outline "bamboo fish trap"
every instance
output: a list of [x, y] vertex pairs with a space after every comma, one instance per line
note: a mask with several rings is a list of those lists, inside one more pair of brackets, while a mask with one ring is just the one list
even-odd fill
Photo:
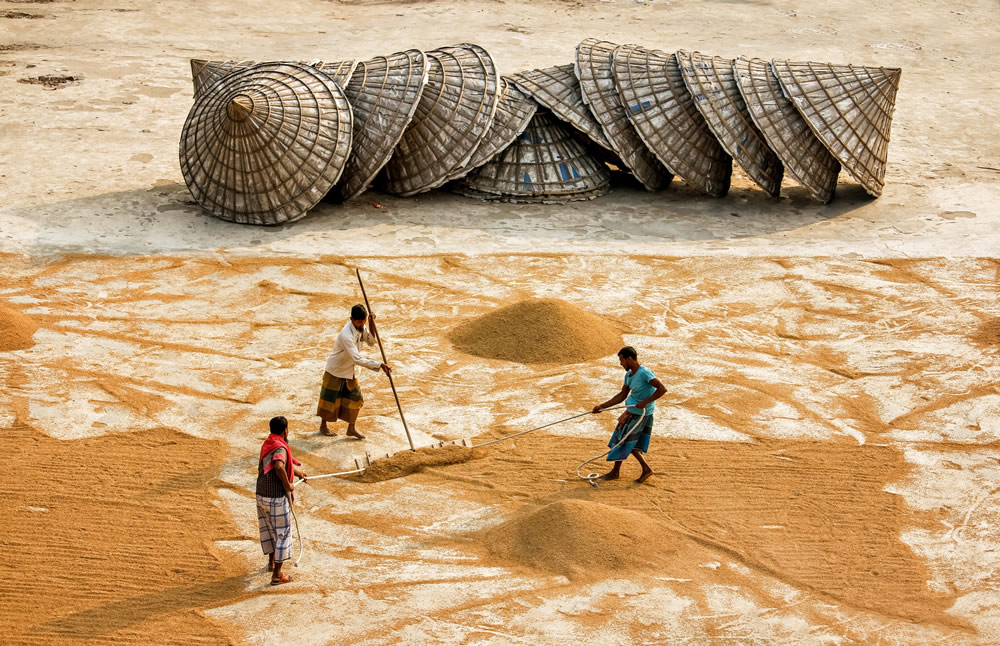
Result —
[[783, 173], [783, 166], [779, 158], [768, 146], [762, 134], [754, 124], [735, 80], [732, 60], [679, 50], [676, 54], [686, 85], [710, 128], [724, 148], [740, 165], [750, 178], [768, 194], [775, 197], [779, 195]]
[[827, 203], [833, 198], [841, 165], [814, 134], [791, 102], [783, 94], [778, 80], [772, 73], [768, 62], [760, 58], [750, 59], [740, 57], [734, 63], [733, 68], [740, 92], [746, 103], [750, 115], [771, 148], [781, 160], [787, 173], [796, 181], [808, 189], [816, 200]]
[[873, 196], [880, 196], [884, 185], [884, 178], [891, 124], [901, 73], [901, 69], [803, 62], [772, 61], [772, 69], [783, 89], [813, 131], [852, 176]]
[[351, 147], [352, 113], [346, 97], [340, 87], [321, 71], [310, 66], [282, 63], [265, 63], [227, 74], [194, 102], [182, 130], [179, 153], [182, 174], [194, 199], [215, 217], [239, 223], [269, 225], [293, 221], [302, 217], [327, 193], [340, 177]]
[[591, 199], [607, 193], [610, 187], [610, 172], [605, 164], [591, 155], [577, 139], [570, 127], [556, 119], [548, 111], [539, 110], [532, 118], [524, 132], [502, 153], [468, 175], [459, 185], [458, 191], [470, 197], [496, 201], [558, 203]]
[[499, 75], [492, 57], [482, 47], [472, 44], [460, 44], [426, 52], [429, 59], [429, 79], [418, 105], [412, 122], [403, 135], [391, 159], [384, 169], [386, 190], [397, 195], [408, 196], [433, 189], [460, 174], [484, 137], [493, 119], [499, 97]]
[[615, 83], [622, 103], [632, 124], [644, 143], [671, 172], [695, 188], [714, 197], [724, 196], [729, 190], [732, 168], [732, 158], [727, 154], [705, 122], [685, 84], [675, 55], [631, 45], [622, 45], [613, 51], [612, 60]]
[[617, 45], [591, 38], [583, 41], [577, 46], [575, 71], [580, 83], [583, 99], [598, 122], [612, 147], [625, 165], [648, 190], [660, 190], [667, 187], [672, 179], [672, 175], [648, 149], [630, 122], [615, 85], [611, 56]]

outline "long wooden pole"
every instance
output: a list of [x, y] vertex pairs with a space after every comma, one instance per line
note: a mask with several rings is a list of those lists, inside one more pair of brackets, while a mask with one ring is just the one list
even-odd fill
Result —
[[[395, 400], [409, 444], [411, 451], [415, 451], [415, 449], [412, 438], [408, 429], [391, 373], [387, 374]], [[367, 297], [359, 269], [356, 268], [356, 273], [369, 314], [371, 314], [372, 310]], [[383, 363], [388, 364], [384, 350], [378, 332], [377, 325], [375, 328], [375, 335], [380, 351], [382, 357]]]

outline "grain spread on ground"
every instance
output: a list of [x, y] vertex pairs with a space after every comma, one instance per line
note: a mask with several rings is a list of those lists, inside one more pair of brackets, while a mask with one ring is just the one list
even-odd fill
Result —
[[421, 470], [427, 467], [440, 466], [464, 462], [473, 458], [473, 452], [471, 448], [455, 445], [447, 445], [440, 447], [424, 447], [414, 450], [404, 450], [389, 456], [372, 460], [371, 465], [365, 469], [358, 479], [364, 482], [379, 482], [405, 476]]
[[449, 333], [449, 338], [458, 350], [472, 355], [528, 364], [545, 363], [576, 363], [612, 355], [622, 347], [622, 330], [612, 322], [573, 304], [556, 299], [531, 299], [514, 303], [459, 325]]
[[0, 497], [20, 503], [4, 512], [4, 551], [17, 557], [5, 560], [4, 589], [18, 594], [5, 593], [0, 609], [0, 626], [22, 626], [17, 643], [31, 645], [80, 643], [113, 645], [144, 644], [232, 644], [240, 642], [231, 627], [206, 617], [200, 610], [247, 598], [250, 579], [241, 560], [213, 546], [215, 541], [238, 538], [227, 515], [217, 508], [218, 495], [204, 484], [216, 474], [225, 456], [225, 444], [217, 440], [202, 440], [165, 428], [68, 441], [56, 440], [19, 421], [1, 432], [7, 440], [6, 461], [19, 465], [16, 476], [2, 479]]

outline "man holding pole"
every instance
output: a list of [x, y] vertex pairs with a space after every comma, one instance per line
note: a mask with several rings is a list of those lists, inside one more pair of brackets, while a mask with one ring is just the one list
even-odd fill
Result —
[[[358, 344], [374, 345], [377, 332], [375, 325], [375, 314], [369, 314], [364, 305], [358, 304], [352, 307], [349, 321], [339, 333], [325, 368], [317, 411], [317, 415], [321, 417], [320, 431], [323, 435], [332, 436], [337, 435], [327, 424], [342, 420], [348, 423], [346, 435], [361, 440], [366, 437], [355, 429], [357, 417], [364, 402], [356, 374], [356, 366], [360, 365], [374, 371], [382, 370], [389, 376], [392, 368], [385, 363], [363, 358], [360, 354]], [[366, 318], [368, 322], [368, 330], [364, 329]]]

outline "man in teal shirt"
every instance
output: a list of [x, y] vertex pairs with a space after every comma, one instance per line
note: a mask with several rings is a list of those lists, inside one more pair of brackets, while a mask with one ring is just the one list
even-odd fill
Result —
[[615, 462], [611, 470], [599, 478], [602, 480], [618, 480], [622, 463], [631, 454], [641, 465], [642, 471], [636, 483], [644, 483], [654, 472], [642, 456], [648, 451], [653, 423], [654, 402], [667, 392], [662, 384], [649, 369], [639, 364], [636, 350], [630, 346], [625, 346], [617, 354], [620, 364], [625, 370], [623, 387], [619, 393], [607, 401], [594, 407], [592, 412], [596, 413], [625, 401], [626, 409], [619, 417], [617, 425], [608, 445], [612, 449], [608, 454], [606, 460]]

